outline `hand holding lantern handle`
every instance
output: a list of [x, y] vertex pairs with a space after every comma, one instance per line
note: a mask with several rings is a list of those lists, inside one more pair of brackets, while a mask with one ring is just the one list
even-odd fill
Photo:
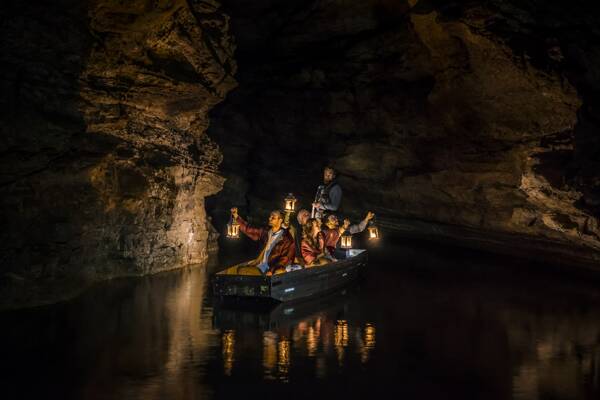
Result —
[[375, 218], [375, 214], [373, 212], [369, 211], [368, 210], [366, 217], [364, 218], [368, 221], [370, 221], [374, 219]]
[[238, 209], [237, 207], [233, 207], [229, 210], [231, 211], [231, 216], [233, 220], [237, 220], [238, 216]]

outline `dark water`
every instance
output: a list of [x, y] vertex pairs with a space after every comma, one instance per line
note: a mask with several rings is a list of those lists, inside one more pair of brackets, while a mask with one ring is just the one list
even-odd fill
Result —
[[208, 278], [216, 264], [139, 279], [120, 280], [97, 286], [72, 302], [38, 309], [0, 314], [1, 330], [1, 398], [119, 399], [320, 398], [507, 399], [600, 399], [600, 291], [598, 283], [575, 281], [529, 269], [525, 264], [513, 260], [427, 244], [407, 243], [371, 252], [370, 272], [365, 281], [339, 294], [324, 297], [312, 302], [281, 306], [261, 312], [235, 311], [217, 308], [209, 295]]

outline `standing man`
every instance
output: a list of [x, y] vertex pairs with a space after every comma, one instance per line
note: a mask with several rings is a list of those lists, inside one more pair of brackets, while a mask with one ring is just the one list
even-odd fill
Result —
[[283, 216], [281, 211], [277, 210], [271, 212], [268, 220], [269, 228], [252, 227], [243, 219], [238, 215], [238, 209], [234, 207], [231, 210], [232, 217], [240, 225], [240, 231], [254, 241], [263, 241], [264, 245], [259, 255], [253, 263], [263, 274], [270, 275], [285, 272], [285, 267], [293, 263], [295, 256], [295, 245], [294, 240], [288, 230], [283, 228]]
[[313, 204], [313, 217], [318, 218], [322, 218], [325, 211], [329, 211], [334, 212], [339, 210], [342, 198], [342, 189], [336, 180], [336, 172], [332, 167], [328, 166], [324, 168], [323, 179], [324, 185], [319, 186], [315, 200]]

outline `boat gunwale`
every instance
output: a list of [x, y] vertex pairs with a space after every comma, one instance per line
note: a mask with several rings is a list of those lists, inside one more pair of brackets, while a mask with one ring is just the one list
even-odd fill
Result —
[[312, 275], [313, 273], [320, 272], [326, 273], [326, 269], [337, 268], [346, 264], [358, 261], [361, 258], [365, 258], [368, 253], [365, 249], [354, 249], [356, 250], [360, 250], [360, 252], [351, 257], [334, 261], [326, 264], [309, 267], [304, 267], [300, 269], [273, 275], [267, 275], [263, 274], [259, 275], [231, 274], [223, 273], [226, 271], [235, 267], [247, 266], [250, 261], [243, 262], [224, 269], [215, 273], [215, 277], [239, 278], [248, 279], [266, 280], [270, 282], [279, 281], [287, 277], [300, 276], [304, 274]]

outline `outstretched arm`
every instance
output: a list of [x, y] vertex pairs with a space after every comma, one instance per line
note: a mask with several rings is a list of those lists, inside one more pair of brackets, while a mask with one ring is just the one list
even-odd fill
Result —
[[264, 228], [259, 228], [251, 226], [240, 216], [238, 214], [238, 210], [234, 206], [231, 210], [233, 219], [238, 223], [240, 227], [240, 231], [242, 232], [252, 240], [257, 241], [261, 239], [267, 232]]
[[375, 216], [374, 212], [368, 211], [366, 217], [358, 224], [351, 225], [348, 229], [351, 234], [357, 234], [355, 233], [363, 232], [366, 228], [370, 220], [371, 221]]

